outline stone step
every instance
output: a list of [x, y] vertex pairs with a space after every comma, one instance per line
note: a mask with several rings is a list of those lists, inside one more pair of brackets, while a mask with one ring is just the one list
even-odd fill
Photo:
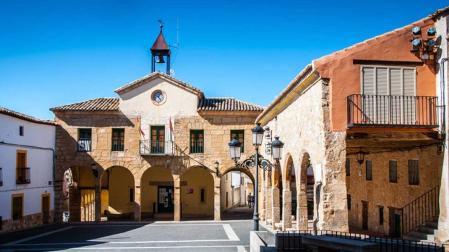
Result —
[[[404, 239], [410, 238], [410, 240], [428, 241], [434, 242], [434, 234], [429, 234], [416, 231], [414, 231], [409, 233], [405, 236], [404, 235]], [[406, 237], [408, 238], [405, 238]]]

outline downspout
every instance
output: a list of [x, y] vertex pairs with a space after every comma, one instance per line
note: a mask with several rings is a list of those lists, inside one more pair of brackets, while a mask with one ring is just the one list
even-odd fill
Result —
[[440, 106], [439, 104], [440, 112], [441, 123], [440, 128], [440, 134], [445, 140], [446, 136], [446, 106], [445, 101], [446, 103], [445, 94], [445, 85], [446, 87], [445, 78], [445, 64], [448, 60], [448, 58], [442, 58], [440, 62], [440, 70], [441, 68], [440, 75]]
[[55, 151], [53, 148], [49, 148], [36, 146], [27, 145], [19, 144], [9, 143], [2, 141], [1, 140], [0, 145], [14, 146], [17, 147], [35, 149], [51, 151], [52, 153], [52, 170], [53, 178], [52, 185], [54, 188], [54, 182], [56, 178], [55, 169], [55, 164], [56, 158]]

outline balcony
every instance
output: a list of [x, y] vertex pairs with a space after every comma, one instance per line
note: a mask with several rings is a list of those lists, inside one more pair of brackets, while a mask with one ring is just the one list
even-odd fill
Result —
[[16, 176], [16, 184], [29, 184], [30, 182], [30, 168], [28, 167], [22, 167], [20, 168], [16, 168], [17, 175]]
[[410, 128], [434, 128], [438, 127], [438, 101], [437, 97], [425, 96], [405, 96], [383, 95], [374, 95], [354, 94], [347, 97], [347, 111], [348, 127], [387, 127]]
[[140, 154], [143, 155], [163, 156], [166, 155], [174, 155], [175, 145], [173, 141], [152, 141], [148, 139], [144, 140], [140, 140]]
[[89, 152], [91, 151], [92, 143], [91, 139], [79, 139], [77, 143], [77, 151], [80, 152]]

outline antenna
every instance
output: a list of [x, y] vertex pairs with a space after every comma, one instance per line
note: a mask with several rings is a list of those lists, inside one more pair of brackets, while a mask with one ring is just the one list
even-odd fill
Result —
[[159, 22], [161, 31], [162, 31], [164, 24], [162, 19], [158, 19], [157, 21]]

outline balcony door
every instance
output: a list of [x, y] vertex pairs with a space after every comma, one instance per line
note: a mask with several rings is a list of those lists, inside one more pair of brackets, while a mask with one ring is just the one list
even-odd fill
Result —
[[150, 150], [151, 148], [151, 153], [156, 154], [164, 154], [165, 152], [165, 126], [151, 126], [151, 145]]
[[362, 87], [363, 101], [361, 105], [363, 106], [363, 118], [366, 124], [384, 124], [407, 125], [411, 125], [416, 123], [416, 72], [415, 68], [409, 67], [368, 66], [367, 66], [362, 67]]

